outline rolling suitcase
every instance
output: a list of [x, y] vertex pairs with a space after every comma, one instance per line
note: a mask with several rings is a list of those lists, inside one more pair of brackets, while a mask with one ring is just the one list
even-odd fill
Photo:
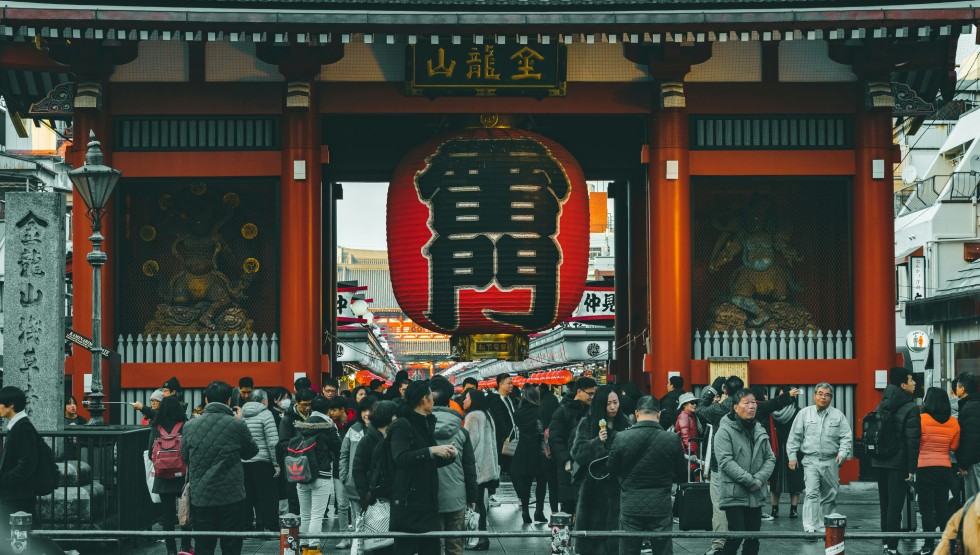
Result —
[[[698, 530], [710, 531], [712, 527], [712, 505], [710, 495], [710, 485], [706, 482], [693, 482], [691, 474], [691, 463], [686, 463], [688, 471], [688, 483], [678, 485], [675, 501], [676, 515], [679, 520], [679, 529], [683, 531]], [[702, 465], [701, 472], [703, 477], [705, 463], [702, 456]]]

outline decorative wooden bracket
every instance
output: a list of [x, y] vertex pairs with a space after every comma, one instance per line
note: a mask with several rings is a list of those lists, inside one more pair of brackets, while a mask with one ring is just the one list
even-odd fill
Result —
[[712, 52], [712, 42], [702, 43], [669, 43], [648, 45], [632, 44], [626, 45], [624, 54], [626, 58], [635, 63], [648, 66], [649, 74], [660, 83], [660, 109], [685, 108], [686, 104], [684, 88], [684, 79], [692, 66], [700, 64], [710, 59]]
[[314, 80], [320, 72], [322, 66], [335, 63], [344, 57], [344, 45], [338, 41], [325, 44], [313, 45], [291, 44], [287, 45], [259, 44], [257, 48], [257, 57], [263, 61], [277, 66], [287, 82], [285, 97], [285, 105], [287, 109], [309, 109]]
[[138, 55], [138, 41], [119, 42], [113, 41], [79, 39], [65, 40], [45, 39], [44, 46], [52, 60], [69, 68], [76, 78], [76, 82], [72, 110], [85, 109], [100, 110], [102, 106], [103, 84], [112, 75], [116, 66], [125, 64], [135, 60]]

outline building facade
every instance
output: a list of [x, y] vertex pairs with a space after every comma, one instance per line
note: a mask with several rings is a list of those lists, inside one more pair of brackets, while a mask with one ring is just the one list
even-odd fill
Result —
[[[592, 2], [500, 1], [491, 6], [450, 0], [402, 5], [380, 2], [308, 4], [289, 0], [254, 2], [194, 0], [185, 4], [87, 7], [28, 2], [2, 9], [0, 65], [17, 76], [16, 83], [50, 83], [34, 89], [49, 118], [60, 98], [78, 137], [94, 131], [102, 142], [108, 163], [124, 172], [107, 219], [104, 342], [134, 352], [115, 387], [127, 390], [155, 387], [176, 373], [189, 388], [250, 374], [258, 384], [289, 384], [298, 372], [315, 380], [331, 372], [331, 342], [324, 342], [324, 305], [335, 293], [335, 182], [387, 181], [404, 154], [429, 137], [502, 115], [561, 144], [575, 157], [589, 180], [615, 181], [627, 217], [616, 216], [618, 305], [613, 357], [618, 380], [634, 379], [661, 395], [672, 372], [695, 384], [707, 383], [718, 360], [738, 357], [752, 384], [831, 381], [850, 393], [852, 419], [876, 406], [875, 372], [895, 365], [893, 216], [893, 116], [920, 117], [895, 98], [951, 98], [953, 55], [959, 34], [971, 31], [977, 13], [954, 2], [900, 5], [782, 2]], [[75, 314], [89, 313], [90, 278], [75, 274]], [[79, 395], [89, 359], [78, 349], [66, 364]], [[85, 219], [75, 201], [74, 234], [84, 233]], [[80, 166], [85, 145], [77, 142], [67, 156]], [[85, 335], [84, 318], [76, 318], [76, 330]]]

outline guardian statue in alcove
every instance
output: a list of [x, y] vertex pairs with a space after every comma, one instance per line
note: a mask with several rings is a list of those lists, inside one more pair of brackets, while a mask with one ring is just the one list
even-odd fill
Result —
[[757, 330], [762, 331], [787, 330], [816, 330], [812, 315], [801, 305], [792, 300], [791, 294], [802, 289], [792, 278], [792, 266], [804, 258], [790, 245], [791, 231], [781, 224], [774, 198], [764, 195], [754, 195], [746, 204], [744, 208], [728, 218], [716, 217], [712, 223], [719, 233], [712, 252], [708, 268], [710, 272], [720, 272], [731, 266], [729, 289], [722, 303], [715, 307], [713, 323], [708, 327], [713, 331]]

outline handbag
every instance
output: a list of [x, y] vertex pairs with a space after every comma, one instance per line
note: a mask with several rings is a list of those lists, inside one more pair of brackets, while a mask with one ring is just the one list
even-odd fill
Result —
[[513, 457], [516, 452], [517, 446], [519, 442], [518, 433], [517, 429], [515, 427], [506, 440], [505, 440], [501, 449], [501, 455]]
[[[391, 510], [391, 506], [389, 501], [385, 499], [379, 499], [373, 504], [367, 507], [362, 518], [363, 528], [363, 532], [368, 533], [387, 534], [390, 530]], [[394, 545], [394, 538], [371, 538], [363, 541], [363, 550], [368, 551], [389, 547]]]
[[[468, 507], [466, 509], [464, 520], [464, 529], [467, 531], [475, 532], [479, 530], [479, 514], [474, 510]], [[469, 549], [473, 549], [479, 544], [480, 538], [478, 537], [468, 537], [464, 540], [465, 548]]]
[[503, 399], [512, 423], [512, 431], [505, 440], [501, 449], [501, 455], [511, 457], [515, 455], [519, 439], [519, 432], [511, 410], [508, 404], [510, 399]]
[[153, 463], [149, 455], [149, 451], [144, 451], [143, 456], [146, 475], [146, 483], [152, 502], [157, 504], [162, 502], [161, 497], [159, 494], [153, 492], [154, 483], [155, 479], [153, 473]]
[[178, 521], [181, 527], [187, 527], [191, 525], [191, 497], [189, 480], [187, 480], [183, 488], [178, 504]]

